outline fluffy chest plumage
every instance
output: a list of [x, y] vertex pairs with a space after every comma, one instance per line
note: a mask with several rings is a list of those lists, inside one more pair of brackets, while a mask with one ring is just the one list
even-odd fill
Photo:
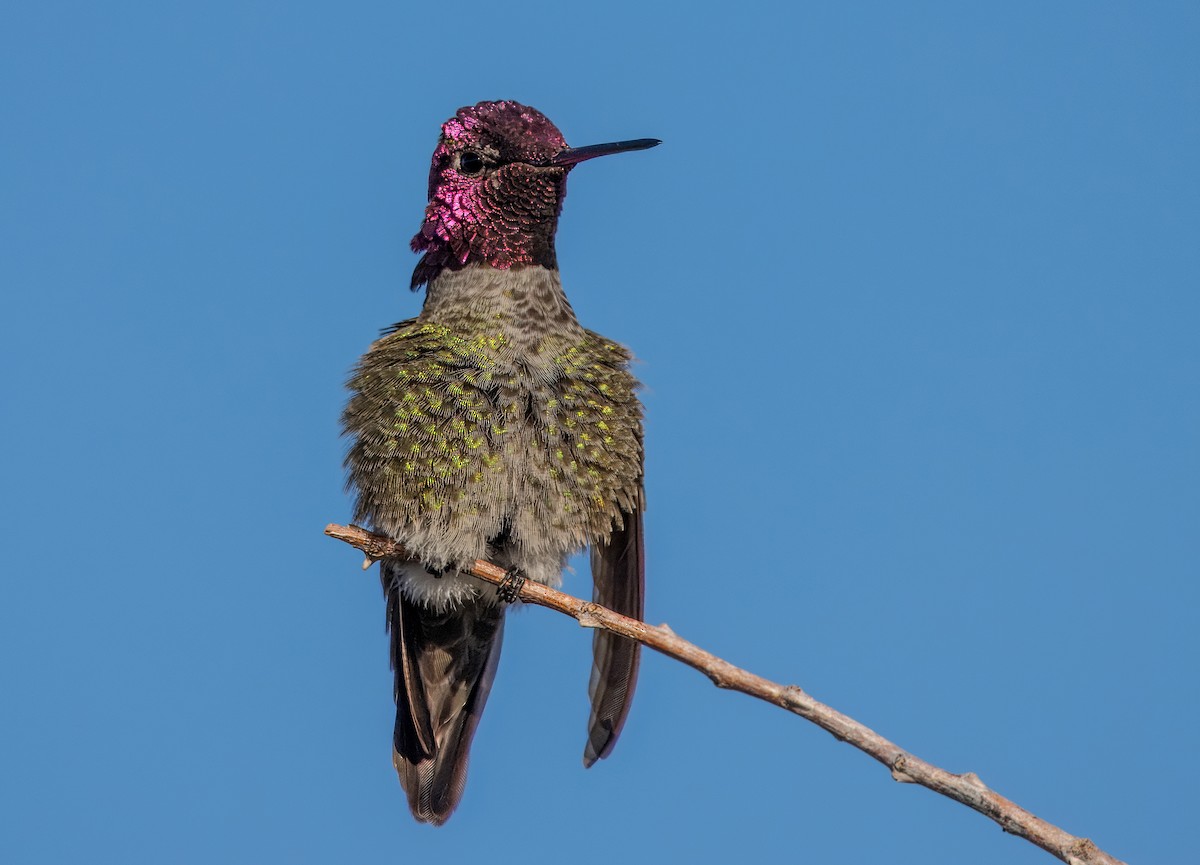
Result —
[[426, 562], [435, 566], [487, 556], [489, 543], [502, 536], [529, 558], [557, 558], [609, 535], [621, 514], [640, 506], [642, 469], [641, 412], [625, 349], [575, 325], [560, 333], [517, 331], [501, 317], [459, 321], [454, 325], [419, 319], [405, 322], [375, 344], [362, 361], [350, 385], [353, 393], [344, 418], [346, 430], [354, 439], [346, 462], [358, 494], [356, 516], [408, 544]]

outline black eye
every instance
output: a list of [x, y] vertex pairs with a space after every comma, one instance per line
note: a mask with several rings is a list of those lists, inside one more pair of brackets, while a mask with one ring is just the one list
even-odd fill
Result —
[[472, 175], [478, 174], [484, 169], [484, 162], [480, 155], [472, 151], [464, 151], [459, 158], [459, 170], [461, 174]]

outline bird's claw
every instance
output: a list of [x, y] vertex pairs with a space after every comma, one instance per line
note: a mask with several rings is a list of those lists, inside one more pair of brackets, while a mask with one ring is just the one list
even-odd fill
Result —
[[521, 590], [525, 583], [527, 578], [519, 568], [511, 567], [507, 569], [504, 579], [497, 586], [497, 595], [502, 602], [509, 604], [516, 602], [519, 598]]

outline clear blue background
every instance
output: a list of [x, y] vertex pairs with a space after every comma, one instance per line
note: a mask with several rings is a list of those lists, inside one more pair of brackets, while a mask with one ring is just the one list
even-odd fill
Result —
[[[808, 4], [484, 4], [464, 3], [15, 3], [0, 13], [0, 187], [3, 385], [3, 600], [0, 604], [0, 861], [19, 863], [561, 861], [1048, 863], [1047, 855], [928, 790], [894, 784], [881, 766], [793, 716], [714, 687], [678, 663], [647, 656], [633, 716], [612, 759], [582, 770], [590, 634], [542, 609], [514, 614], [497, 685], [478, 736], [465, 802], [443, 830], [413, 824], [390, 765], [391, 688], [377, 576], [320, 530], [348, 517], [337, 425], [347, 370], [381, 328], [420, 309], [407, 285], [437, 126], [461, 104], [511, 97], [543, 109], [575, 144], [656, 135], [663, 147], [589, 164], [574, 172], [558, 244], [566, 286], [584, 323], [636, 349], [647, 409], [649, 616], [738, 664], [805, 689], [946, 769], [972, 772], [1038, 814], [1132, 862], [1186, 862], [1195, 810], [1200, 499], [1200, 8], [1194, 3]], [[590, 592], [584, 566], [566, 588]]]

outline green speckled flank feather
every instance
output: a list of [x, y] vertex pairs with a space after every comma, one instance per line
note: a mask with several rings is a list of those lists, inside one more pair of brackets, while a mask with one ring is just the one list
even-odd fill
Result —
[[502, 326], [492, 334], [414, 319], [402, 323], [372, 346], [349, 383], [353, 394], [344, 416], [345, 432], [355, 438], [346, 463], [358, 492], [355, 517], [407, 543], [424, 563], [437, 567], [486, 556], [488, 541], [503, 535], [521, 551], [515, 558], [560, 556], [605, 538], [623, 523], [622, 514], [640, 510], [642, 466], [641, 407], [633, 392], [637, 383], [627, 369], [630, 355], [624, 348], [576, 325], [564, 335], [542, 335], [535, 355], [510, 343], [516, 335]]

